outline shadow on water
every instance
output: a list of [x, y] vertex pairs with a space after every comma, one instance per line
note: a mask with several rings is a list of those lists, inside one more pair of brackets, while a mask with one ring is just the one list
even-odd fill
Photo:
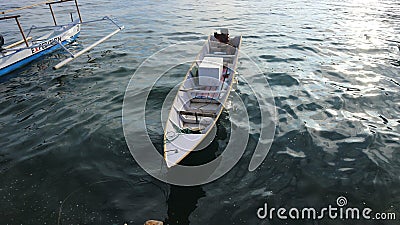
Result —
[[196, 208], [199, 199], [205, 196], [205, 192], [201, 186], [190, 187], [186, 187], [171, 185], [170, 193], [169, 197], [167, 201], [168, 209], [168, 217], [165, 223], [169, 225], [186, 224], [190, 224], [189, 218], [192, 213]]
[[[206, 196], [206, 193], [201, 185], [199, 186], [188, 187], [184, 186], [170, 185], [170, 193], [167, 201], [168, 211], [168, 217], [165, 221], [167, 225], [190, 224], [190, 217], [196, 216], [192, 214], [196, 209], [198, 205], [200, 199]], [[189, 166], [201, 165], [205, 163], [209, 162], [215, 159], [219, 154], [219, 149], [225, 146], [219, 142], [222, 140], [227, 140], [229, 137], [225, 126], [221, 125], [224, 121], [224, 119], [220, 119], [217, 124], [216, 138], [205, 148], [201, 150], [193, 152], [186, 157], [181, 163], [182, 165]], [[201, 175], [195, 174], [193, 179], [206, 179], [206, 177], [197, 177]], [[173, 167], [170, 171], [170, 173], [174, 173]], [[224, 113], [223, 113], [221, 117], [224, 117]]]
[[[168, 217], [166, 220], [166, 224], [171, 225], [186, 224], [190, 224], [190, 217], [191, 215], [197, 207], [197, 204], [200, 198], [205, 197], [205, 192], [201, 186], [197, 186], [189, 187], [184, 186], [170, 185], [170, 193], [167, 201], [168, 211]], [[213, 148], [211, 146], [216, 144], [215, 141], [210, 146], [202, 151], [193, 153], [193, 155], [189, 155], [182, 164], [189, 165], [198, 164], [199, 161], [196, 162], [196, 159], [202, 161], [208, 158], [207, 162], [208, 161], [214, 159], [211, 157], [215, 154], [208, 154]], [[173, 167], [170, 172], [176, 176], [176, 174]], [[193, 178], [196, 179], [196, 177]]]

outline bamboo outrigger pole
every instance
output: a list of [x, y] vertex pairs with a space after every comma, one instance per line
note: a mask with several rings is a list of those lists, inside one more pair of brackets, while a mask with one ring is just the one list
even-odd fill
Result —
[[59, 63], [52, 68], [54, 69], [58, 69], [62, 67], [73, 60], [81, 55], [86, 52], [92, 49], [96, 46], [105, 41], [123, 29], [125, 28], [122, 26], [106, 36], [102, 38], [86, 48], [82, 50], [70, 57]]

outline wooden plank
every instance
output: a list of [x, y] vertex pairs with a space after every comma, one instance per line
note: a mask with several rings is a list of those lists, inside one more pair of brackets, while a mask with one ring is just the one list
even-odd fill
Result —
[[219, 91], [202, 90], [200, 90], [202, 89], [181, 89], [178, 91], [193, 93], [222, 93], [226, 92], [225, 90]]
[[210, 117], [214, 118], [216, 117], [216, 113], [205, 113], [198, 110], [193, 110], [189, 111], [180, 111], [180, 114], [185, 115], [199, 116], [204, 117]]
[[[5, 49], [9, 49], [15, 47], [24, 43], [25, 41], [23, 40], [19, 40], [21, 41], [18, 41], [3, 48]], [[32, 37], [27, 37], [26, 40], [28, 41], [32, 39]]]
[[205, 57], [215, 57], [230, 58], [234, 58], [237, 56], [233, 55], [221, 54], [206, 54]]

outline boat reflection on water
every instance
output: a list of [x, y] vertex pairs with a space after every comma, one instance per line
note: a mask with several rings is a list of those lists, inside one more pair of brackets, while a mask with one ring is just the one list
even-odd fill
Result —
[[[168, 209], [167, 213], [168, 217], [165, 221], [164, 225], [173, 225], [190, 224], [190, 217], [195, 217], [194, 213], [198, 205], [198, 201], [202, 198], [206, 196], [206, 193], [201, 185], [189, 187], [185, 186], [170, 185], [170, 191], [169, 196], [167, 200], [167, 205]], [[180, 164], [187, 166], [191, 166], [200, 165], [213, 160], [217, 157], [220, 153], [218, 149], [225, 147], [221, 145], [221, 140], [228, 140], [229, 138], [224, 122], [226, 116], [224, 112], [220, 120], [217, 122], [215, 139], [205, 148], [201, 150], [195, 151], [183, 160]], [[172, 174], [174, 171], [174, 166], [169, 170]], [[205, 179], [204, 177], [199, 179]]]
[[196, 208], [199, 199], [205, 196], [205, 192], [201, 186], [190, 187], [186, 187], [171, 185], [170, 193], [169, 197], [167, 201], [168, 209], [168, 217], [166, 220], [165, 224], [171, 225], [186, 224], [190, 224], [189, 218]]

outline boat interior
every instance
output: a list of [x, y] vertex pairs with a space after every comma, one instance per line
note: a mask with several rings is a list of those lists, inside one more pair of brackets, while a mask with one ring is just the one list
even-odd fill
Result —
[[179, 129], [181, 133], [192, 134], [203, 134], [207, 132], [215, 122], [222, 110], [229, 93], [232, 84], [236, 66], [235, 64], [238, 56], [238, 47], [241, 41], [241, 36], [231, 38], [228, 43], [223, 43], [211, 35], [186, 75], [186, 78], [179, 91], [176, 98], [171, 111], [170, 120], [176, 130]]

